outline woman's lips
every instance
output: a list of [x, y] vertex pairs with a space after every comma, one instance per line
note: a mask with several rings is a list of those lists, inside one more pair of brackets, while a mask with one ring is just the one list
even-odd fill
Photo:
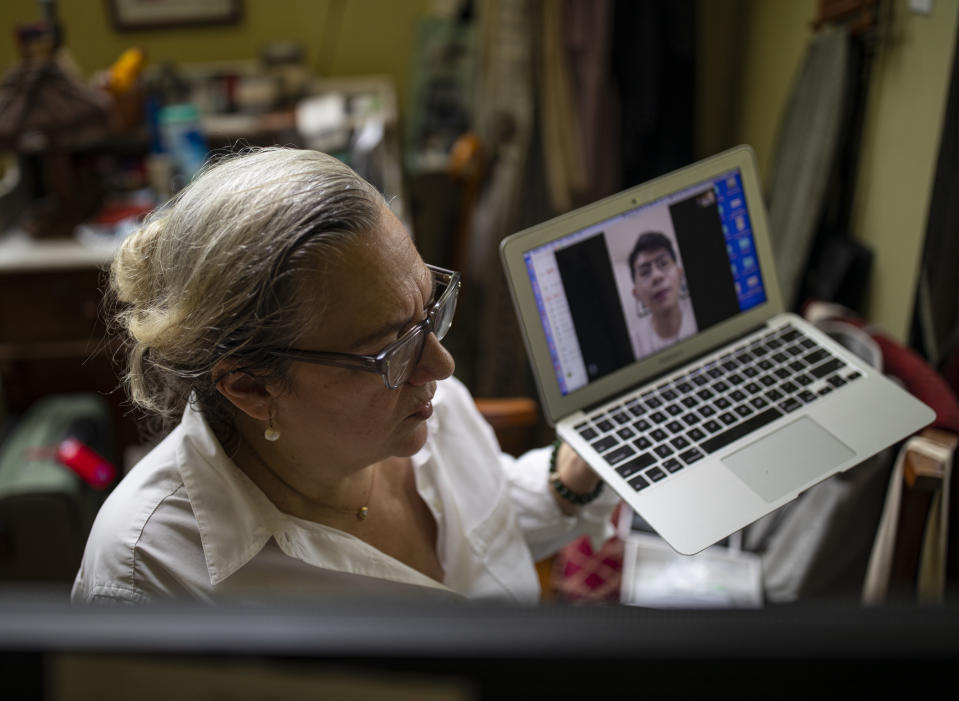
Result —
[[414, 405], [413, 411], [409, 414], [409, 418], [414, 418], [420, 420], [428, 420], [433, 414], [433, 410], [432, 399], [435, 397], [436, 387], [435, 383], [430, 383], [423, 388], [428, 393], [420, 400], [418, 405]]
[[415, 411], [411, 415], [412, 418], [423, 420], [427, 420], [433, 415], [433, 408], [431, 400], [428, 400]]

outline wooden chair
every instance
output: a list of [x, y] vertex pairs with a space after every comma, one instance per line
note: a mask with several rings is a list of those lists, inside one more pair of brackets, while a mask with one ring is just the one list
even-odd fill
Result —
[[505, 397], [501, 398], [477, 398], [475, 402], [480, 412], [493, 428], [502, 449], [509, 454], [516, 456], [534, 447], [539, 408], [536, 401], [527, 397]]

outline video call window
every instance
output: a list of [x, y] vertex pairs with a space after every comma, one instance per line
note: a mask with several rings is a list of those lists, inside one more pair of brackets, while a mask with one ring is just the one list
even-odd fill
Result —
[[631, 363], [643, 359], [766, 300], [739, 174], [733, 171], [713, 181], [641, 207], [526, 253], [527, 265], [561, 393], [565, 395]]

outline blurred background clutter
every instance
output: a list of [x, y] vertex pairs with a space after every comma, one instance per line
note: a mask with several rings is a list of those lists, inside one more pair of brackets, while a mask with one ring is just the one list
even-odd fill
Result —
[[[106, 266], [115, 247], [147, 213], [182, 188], [209, 157], [249, 145], [289, 145], [331, 152], [383, 191], [429, 262], [463, 271], [464, 281], [456, 327], [447, 342], [457, 360], [457, 374], [479, 398], [536, 397], [496, 249], [504, 236], [742, 142], [753, 145], [764, 181], [784, 299], [801, 314], [814, 302], [832, 302], [831, 314], [882, 338], [885, 358], [909, 358], [903, 382], [928, 377], [916, 392], [940, 411], [938, 428], [959, 431], [954, 408], [959, 385], [959, 76], [956, 52], [959, 3], [949, 0], [213, 0], [4, 0], [0, 8], [0, 182], [0, 581], [69, 586], [94, 506], [111, 488], [102, 475], [122, 475], [144, 450], [118, 386], [112, 346], [105, 338], [100, 305]], [[542, 568], [548, 599], [616, 601], [621, 591], [623, 544], [596, 554], [580, 543]], [[517, 412], [502, 403], [489, 410], [514, 451], [552, 439], [533, 401]], [[860, 585], [865, 557], [850, 557], [847, 570], [791, 589], [794, 599], [850, 576]], [[885, 491], [881, 486], [865, 512], [874, 525]], [[77, 439], [90, 451], [82, 460], [62, 446]]]

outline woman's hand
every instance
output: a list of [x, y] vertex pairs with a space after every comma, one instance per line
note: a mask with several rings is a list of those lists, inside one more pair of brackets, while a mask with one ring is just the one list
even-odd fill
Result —
[[[568, 444], [562, 443], [559, 448], [556, 458], [556, 472], [561, 482], [574, 494], [588, 494], [594, 490], [599, 482], [599, 478], [596, 474]], [[574, 515], [580, 507], [572, 503], [560, 495], [551, 484], [550, 491], [563, 513], [567, 515]]]

